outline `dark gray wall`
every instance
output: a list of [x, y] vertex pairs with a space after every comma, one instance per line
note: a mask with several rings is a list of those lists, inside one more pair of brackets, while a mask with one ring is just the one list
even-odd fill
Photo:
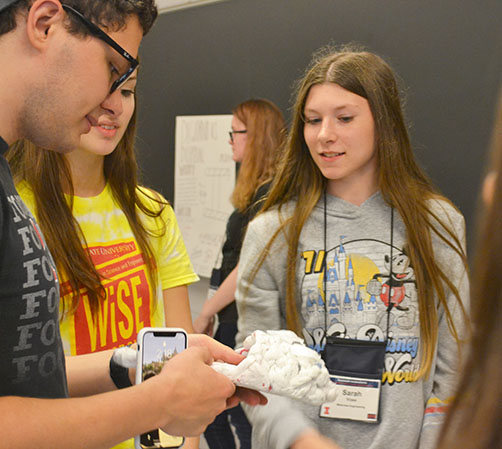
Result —
[[412, 139], [420, 162], [445, 195], [453, 200], [466, 216], [470, 241], [475, 220], [477, 195], [490, 134], [498, 87], [502, 78], [502, 0], [231, 0], [224, 2], [162, 15], [142, 45], [139, 90], [139, 150], [144, 182], [162, 192], [169, 200], [173, 201], [174, 125], [176, 115], [229, 113], [233, 106], [249, 97], [265, 97], [277, 103], [289, 118], [291, 86], [303, 71], [313, 51], [328, 43], [358, 42], [387, 59], [402, 80]]

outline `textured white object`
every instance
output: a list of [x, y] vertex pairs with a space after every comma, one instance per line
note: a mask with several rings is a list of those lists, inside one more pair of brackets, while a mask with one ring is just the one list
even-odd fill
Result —
[[237, 385], [253, 389], [296, 399], [314, 405], [320, 405], [325, 402], [334, 401], [336, 394], [335, 384], [331, 381], [323, 360], [317, 352], [305, 346], [304, 341], [291, 331], [284, 330], [272, 331], [263, 331], [257, 330], [244, 340], [243, 348], [236, 350], [247, 357], [236, 366], [221, 362], [214, 362], [212, 366], [216, 370], [225, 375]]
[[126, 368], [136, 368], [137, 353], [138, 351], [130, 346], [124, 346], [114, 350], [112, 357], [115, 362], [119, 365]]

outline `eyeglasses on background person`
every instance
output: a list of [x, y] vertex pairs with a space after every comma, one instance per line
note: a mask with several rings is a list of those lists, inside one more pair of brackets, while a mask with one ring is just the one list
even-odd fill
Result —
[[233, 144], [234, 140], [234, 134], [243, 134], [247, 133], [247, 130], [238, 130], [236, 131], [229, 131], [230, 140]]

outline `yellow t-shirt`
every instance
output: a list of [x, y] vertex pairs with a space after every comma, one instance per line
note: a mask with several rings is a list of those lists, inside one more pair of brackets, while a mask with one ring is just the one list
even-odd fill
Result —
[[[74, 197], [73, 214], [79, 224], [86, 239], [88, 251], [98, 271], [105, 278], [102, 282], [106, 292], [106, 299], [100, 303], [97, 320], [93, 320], [85, 291], [74, 315], [65, 317], [61, 324], [61, 334], [66, 355], [78, 355], [115, 348], [135, 342], [137, 334], [142, 327], [164, 326], [164, 310], [162, 298], [162, 290], [191, 283], [199, 280], [188, 257], [172, 206], [166, 206], [158, 219], [141, 214], [148, 230], [155, 231], [162, 229], [165, 223], [165, 233], [159, 237], [151, 236], [150, 241], [155, 256], [158, 273], [158, 282], [156, 295], [152, 290], [148, 277], [146, 266], [126, 217], [113, 198], [111, 188], [107, 185], [101, 194], [91, 198]], [[21, 182], [17, 188], [26, 205], [35, 213], [33, 193], [26, 183]], [[141, 200], [152, 209], [158, 209], [159, 205], [144, 194], [149, 191], [143, 188], [140, 192]], [[63, 301], [71, 293], [69, 283], [62, 276], [61, 281], [61, 296]], [[135, 447], [131, 439], [115, 447], [123, 449]]]

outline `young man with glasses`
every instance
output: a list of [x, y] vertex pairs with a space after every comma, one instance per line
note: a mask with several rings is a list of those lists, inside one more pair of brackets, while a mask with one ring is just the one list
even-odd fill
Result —
[[[110, 95], [132, 74], [138, 64], [136, 58], [141, 38], [150, 28], [157, 14], [153, 0], [69, 0], [62, 3], [58, 0], [0, 0], [0, 208], [0, 421], [2, 425], [2, 447], [17, 448], [33, 447], [46, 448], [109, 447], [131, 436], [162, 426], [170, 434], [198, 435], [226, 405], [237, 405], [233, 384], [208, 366], [215, 357], [237, 364], [242, 358], [200, 335], [191, 337], [189, 348], [167, 364], [161, 374], [140, 385], [116, 391], [109, 372], [110, 353], [93, 354], [65, 366], [58, 323], [59, 287], [55, 265], [32, 215], [19, 198], [3, 154], [10, 143], [25, 137], [40, 146], [62, 152], [70, 151], [78, 146], [81, 134], [89, 132], [99, 106], [105, 110], [117, 96]], [[68, 399], [67, 377], [72, 387], [78, 385], [89, 397]], [[262, 399], [250, 391], [244, 393], [250, 403], [257, 403]]]

